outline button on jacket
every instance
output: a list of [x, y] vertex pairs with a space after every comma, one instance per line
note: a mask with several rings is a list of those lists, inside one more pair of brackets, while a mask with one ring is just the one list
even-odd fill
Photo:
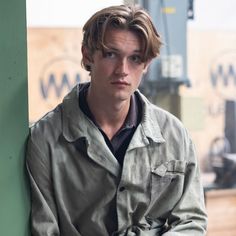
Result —
[[86, 117], [79, 107], [78, 99], [80, 86], [78, 85], [65, 97], [62, 103], [33, 125], [29, 138], [27, 152], [27, 170], [30, 178], [32, 203], [31, 214], [31, 230], [33, 236], [117, 236], [132, 236], [137, 235], [144, 236], [157, 235], [172, 236], [196, 236], [205, 235], [207, 217], [205, 211], [203, 193], [199, 175], [199, 169], [191, 140], [179, 120], [170, 114], [151, 104], [139, 91], [135, 91], [135, 96], [139, 96], [142, 102], [143, 110], [142, 120], [134, 134], [126, 152], [122, 168], [108, 147], [101, 133], [91, 120]]

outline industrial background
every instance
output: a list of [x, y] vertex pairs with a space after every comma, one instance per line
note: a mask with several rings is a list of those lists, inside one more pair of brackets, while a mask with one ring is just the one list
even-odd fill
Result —
[[153, 102], [174, 114], [182, 121], [189, 131], [195, 144], [200, 164], [205, 191], [209, 222], [208, 236], [236, 236], [236, 227], [234, 223], [236, 218], [236, 105], [236, 21], [233, 10], [236, 6], [234, 0], [200, 0], [196, 1], [192, 0], [92, 0], [83, 1], [75, 0], [45, 0], [39, 1], [31, 0], [0, 1], [0, 82], [1, 86], [0, 101], [1, 106], [0, 127], [2, 134], [0, 138], [0, 235], [9, 236], [25, 236], [29, 234], [28, 225], [30, 200], [24, 170], [24, 150], [29, 125], [36, 121], [47, 112], [55, 107], [76, 83], [89, 80], [89, 75], [81, 66], [81, 55], [80, 51], [82, 36], [82, 26], [91, 14], [97, 10], [111, 4], [133, 3], [140, 4], [149, 11], [160, 34], [164, 43], [160, 57], [154, 60], [140, 87], [140, 88]]

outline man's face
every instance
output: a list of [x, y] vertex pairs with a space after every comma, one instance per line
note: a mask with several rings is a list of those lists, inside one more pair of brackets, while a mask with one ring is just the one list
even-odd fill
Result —
[[[109, 48], [104, 51], [98, 50], [90, 57], [89, 63], [91, 67], [91, 91], [96, 93], [100, 96], [104, 96], [105, 99], [118, 100], [122, 101], [130, 99], [131, 94], [137, 89], [141, 81], [142, 75], [145, 70], [146, 70], [148, 63], [143, 63], [141, 59], [142, 57], [141, 53], [142, 49], [141, 46], [141, 42], [138, 36], [134, 33], [130, 31], [126, 30], [115, 29], [111, 29], [106, 32], [105, 38], [105, 45]], [[83, 51], [84, 59], [87, 53], [86, 50]]]

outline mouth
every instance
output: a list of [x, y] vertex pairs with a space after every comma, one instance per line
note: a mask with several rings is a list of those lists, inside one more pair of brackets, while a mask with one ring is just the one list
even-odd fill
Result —
[[122, 80], [118, 80], [116, 81], [112, 81], [111, 84], [114, 85], [120, 85], [127, 86], [130, 84], [127, 82]]

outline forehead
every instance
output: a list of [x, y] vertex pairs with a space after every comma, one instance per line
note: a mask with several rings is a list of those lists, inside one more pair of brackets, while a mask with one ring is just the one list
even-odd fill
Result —
[[105, 34], [104, 39], [105, 46], [109, 48], [113, 48], [119, 50], [125, 50], [142, 51], [142, 45], [141, 40], [138, 34], [132, 31], [124, 29], [108, 29]]

